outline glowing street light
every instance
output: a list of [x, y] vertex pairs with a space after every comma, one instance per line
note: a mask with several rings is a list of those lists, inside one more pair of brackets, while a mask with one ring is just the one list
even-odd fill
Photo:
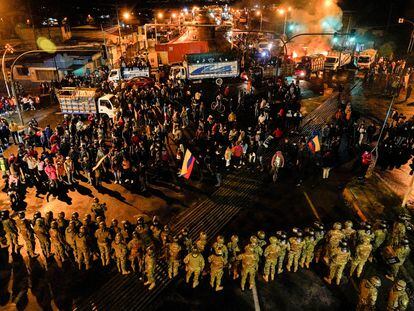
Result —
[[162, 12], [160, 12], [157, 14], [157, 18], [159, 19], [163, 19], [164, 16]]
[[282, 8], [280, 8], [277, 10], [280, 16], [284, 15], [284, 20], [283, 35], [286, 35], [287, 18], [288, 12], [289, 12], [293, 9], [290, 7], [286, 8], [288, 9]]
[[260, 10], [256, 10], [255, 14], [256, 16], [260, 16], [260, 31], [262, 31], [262, 27], [263, 19], [262, 11]]
[[2, 58], [2, 71], [5, 84], [7, 92], [9, 97], [11, 97], [11, 95], [7, 80], [5, 68], [5, 59], [6, 53], [14, 53], [14, 51], [13, 47], [9, 44], [7, 43], [4, 48], [4, 52]]
[[175, 12], [171, 14], [171, 17], [175, 19], [177, 16], [177, 14]]
[[131, 15], [129, 12], [124, 12], [123, 15], [122, 15], [125, 20], [126, 20], [130, 19]]

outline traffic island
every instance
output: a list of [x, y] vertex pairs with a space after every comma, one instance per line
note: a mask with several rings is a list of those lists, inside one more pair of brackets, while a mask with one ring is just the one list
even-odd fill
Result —
[[374, 220], [380, 218], [393, 219], [397, 213], [399, 213], [401, 209], [401, 198], [391, 189], [388, 186], [381, 178], [374, 174], [371, 178], [362, 181], [357, 178], [353, 178], [345, 187], [343, 191], [343, 196], [347, 205], [352, 208], [361, 220], [364, 221]]

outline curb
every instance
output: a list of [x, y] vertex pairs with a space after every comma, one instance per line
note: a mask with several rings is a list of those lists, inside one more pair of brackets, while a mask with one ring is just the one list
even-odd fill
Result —
[[354, 210], [360, 219], [365, 222], [367, 221], [367, 218], [359, 206], [357, 197], [356, 196], [352, 191], [351, 189], [347, 188], [345, 188], [342, 193], [346, 204], [354, 209]]

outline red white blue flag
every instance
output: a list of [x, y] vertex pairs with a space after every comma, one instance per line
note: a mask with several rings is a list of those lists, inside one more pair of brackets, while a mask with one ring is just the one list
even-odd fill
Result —
[[192, 154], [189, 149], [187, 149], [185, 154], [184, 159], [181, 170], [180, 175], [181, 176], [187, 179], [189, 179], [192, 172], [195, 161], [195, 157]]
[[308, 142], [308, 146], [312, 153], [315, 153], [320, 151], [321, 150], [320, 145], [319, 138], [317, 134]]

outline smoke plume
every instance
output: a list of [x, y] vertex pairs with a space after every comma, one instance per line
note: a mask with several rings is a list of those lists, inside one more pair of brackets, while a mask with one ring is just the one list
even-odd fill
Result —
[[[291, 8], [288, 17], [288, 32], [289, 36], [300, 33], [316, 33], [340, 31], [342, 28], [342, 11], [338, 4], [338, 0], [295, 0], [293, 1], [286, 1], [281, 4], [281, 7]], [[298, 56], [319, 53], [325, 53], [330, 50], [332, 37], [330, 36], [304, 36], [296, 38], [290, 45], [289, 48], [290, 52], [295, 51]]]

